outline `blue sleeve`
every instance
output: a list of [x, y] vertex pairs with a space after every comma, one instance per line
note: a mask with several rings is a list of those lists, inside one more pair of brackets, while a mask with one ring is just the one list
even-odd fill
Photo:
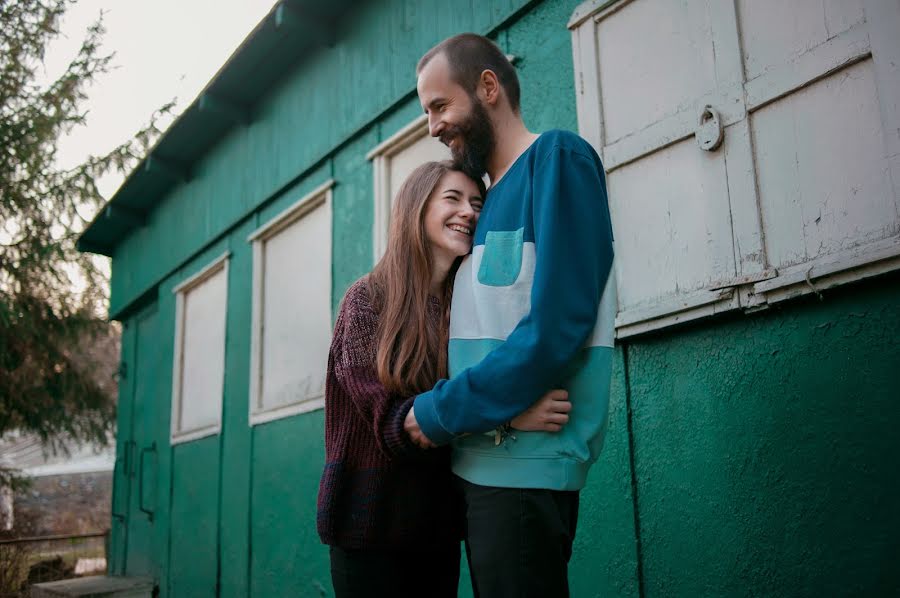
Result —
[[549, 390], [562, 384], [566, 367], [582, 347], [595, 325], [601, 297], [611, 270], [613, 255], [612, 234], [604, 175], [599, 159], [576, 150], [557, 146], [535, 168], [533, 186], [533, 213], [536, 253], [536, 267], [531, 294], [531, 308], [504, 342], [478, 363], [449, 380], [440, 380], [433, 390], [416, 396], [413, 411], [422, 430], [434, 443], [443, 444], [462, 433], [487, 431], [514, 418]]

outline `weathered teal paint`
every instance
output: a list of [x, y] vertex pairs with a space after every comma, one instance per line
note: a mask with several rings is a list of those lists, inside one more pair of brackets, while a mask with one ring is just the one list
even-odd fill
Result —
[[[439, 39], [460, 31], [488, 31], [526, 4], [523, 0], [494, 0], [465, 5], [464, 11], [452, 3], [435, 0], [413, 3], [396, 0], [388, 3], [371, 3], [350, 18], [353, 35], [343, 37], [336, 47], [326, 49], [286, 77], [285, 81], [262, 100], [252, 125], [233, 129], [193, 170], [193, 180], [177, 188], [151, 212], [147, 224], [125, 240], [114, 252], [114, 261], [128, 264], [127, 272], [113, 277], [110, 313], [117, 314], [131, 300], [228, 229], [320, 161], [329, 157], [336, 146], [354, 137], [378, 115], [393, 108], [396, 102], [415, 88], [414, 66], [419, 56]], [[163, 234], [169, 241], [150, 255], [145, 248]], [[563, 19], [560, 23], [562, 38], [569, 39]]]
[[132, 448], [130, 513], [127, 553], [127, 570], [158, 575], [161, 567], [160, 541], [163, 537], [157, 517], [159, 480], [158, 476], [159, 454], [160, 445], [155, 435], [158, 429], [157, 412], [154, 406], [160, 396], [164, 396], [155, 372], [161, 367], [160, 354], [155, 348], [160, 339], [160, 329], [158, 325], [158, 311], [155, 304], [150, 304], [135, 317], [134, 334], [136, 357], [136, 366], [132, 372], [133, 386], [131, 405], [132, 428], [131, 433]]
[[170, 521], [170, 545], [169, 590], [171, 596], [188, 596], [200, 598], [216, 596], [219, 550], [218, 542], [219, 500], [219, 470], [220, 466], [219, 435], [177, 445], [172, 450]]
[[220, 481], [221, 479], [219, 534], [219, 572], [220, 596], [241, 598], [249, 595], [247, 573], [250, 550], [247, 534], [251, 519], [249, 511], [252, 443], [252, 430], [249, 426], [249, 407], [248, 403], [251, 319], [251, 286], [246, 284], [252, 274], [252, 253], [247, 246], [246, 237], [258, 226], [254, 218], [231, 231], [227, 242], [232, 252], [229, 263], [228, 304], [226, 331], [227, 344], [223, 406], [223, 431], [221, 438]]
[[323, 413], [319, 411], [308, 416], [280, 420], [259, 426], [254, 430], [252, 496], [250, 506], [253, 520], [250, 539], [252, 548], [250, 585], [253, 596], [285, 595], [316, 596], [321, 589], [331, 588], [327, 551], [319, 542], [315, 529], [316, 500], [324, 453], [322, 441]]
[[332, 246], [332, 311], [336, 314], [345, 290], [357, 279], [370, 270], [373, 264], [373, 246], [372, 225], [374, 210], [372, 164], [364, 157], [370, 149], [379, 143], [374, 126], [345, 148], [334, 160], [334, 177], [337, 182], [332, 194], [333, 198], [332, 211], [333, 217]]
[[[308, 59], [262, 99], [253, 124], [233, 129], [193, 170], [193, 179], [159, 200], [146, 225], [115, 248], [112, 312], [125, 315], [122, 360], [129, 366], [121, 390], [115, 508], [127, 510], [129, 541], [121, 524], [113, 522], [112, 565], [114, 572], [157, 574], [163, 596], [330, 596], [327, 550], [315, 537], [315, 500], [323, 459], [323, 415], [321, 411], [254, 426], [248, 425], [252, 252], [247, 235], [325, 181], [334, 178], [332, 304], [335, 311], [347, 286], [372, 267], [372, 167], [367, 152], [422, 113], [413, 91], [417, 56], [444, 36], [463, 30], [492, 31], [505, 52], [516, 55], [523, 87], [522, 111], [531, 129], [577, 128], [568, 19], [578, 1], [415, 2], [398, 0], [371, 4], [348, 21], [337, 44]], [[896, 276], [825, 293], [823, 299], [792, 302], [766, 312], [717, 318], [630, 341], [617, 347], [607, 442], [584, 491], [571, 575], [573, 596], [831, 595], [899, 592], [900, 580], [892, 567], [900, 550], [896, 475], [898, 401], [900, 282]], [[172, 447], [169, 442], [176, 286], [228, 249], [230, 253], [222, 433]], [[145, 498], [156, 503], [152, 527], [136, 509], [137, 480], [124, 474], [125, 446], [141, 426], [149, 428], [139, 442], [157, 444], [155, 479]], [[471, 596], [464, 565], [460, 596]]]

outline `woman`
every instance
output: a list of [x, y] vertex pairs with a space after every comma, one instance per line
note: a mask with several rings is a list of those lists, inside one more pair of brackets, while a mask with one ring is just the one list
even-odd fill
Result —
[[[403, 421], [417, 394], [431, 389], [438, 380], [446, 377], [449, 315], [453, 278], [461, 257], [468, 255], [485, 193], [483, 182], [469, 178], [449, 162], [429, 162], [416, 169], [403, 184], [395, 200], [387, 251], [371, 273], [353, 284], [344, 297], [335, 327], [329, 358], [326, 385], [326, 463], [319, 490], [317, 526], [322, 541], [331, 546], [331, 570], [336, 596], [457, 596], [463, 516], [461, 506], [449, 467], [449, 447], [422, 451], [404, 434]], [[566, 422], [569, 405], [564, 392], [554, 390], [510, 423], [517, 429], [557, 431]]]

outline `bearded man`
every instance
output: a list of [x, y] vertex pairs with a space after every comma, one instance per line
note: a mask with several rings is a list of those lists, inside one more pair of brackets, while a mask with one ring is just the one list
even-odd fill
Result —
[[[458, 269], [450, 314], [449, 379], [440, 381], [433, 390], [417, 396], [405, 417], [405, 430], [420, 447], [452, 443], [452, 466], [465, 495], [467, 523], [466, 544], [475, 595], [486, 598], [535, 596], [540, 598], [568, 596], [567, 569], [577, 524], [579, 493], [601, 448], [607, 420], [616, 300], [612, 271], [613, 243], [604, 172], [600, 159], [589, 143], [572, 133], [554, 129], [539, 135], [527, 130], [520, 112], [520, 89], [516, 71], [498, 47], [486, 37], [466, 33], [446, 39], [424, 55], [417, 66], [417, 90], [432, 136], [439, 138], [472, 176], [488, 175], [491, 184], [475, 235], [472, 253]], [[554, 387], [567, 390], [571, 408], [560, 433], [511, 430], [506, 423]], [[466, 430], [494, 431], [489, 434], [460, 435]]]

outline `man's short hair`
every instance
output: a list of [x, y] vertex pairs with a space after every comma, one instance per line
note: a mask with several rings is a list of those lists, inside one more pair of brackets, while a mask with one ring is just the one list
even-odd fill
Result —
[[466, 90], [470, 95], [475, 93], [481, 74], [486, 69], [494, 72], [505, 92], [513, 111], [518, 113], [520, 102], [520, 87], [516, 71], [505, 55], [496, 44], [486, 37], [472, 33], [464, 33], [446, 39], [427, 52], [419, 61], [416, 68], [417, 75], [437, 55], [442, 54], [447, 58], [452, 79]]

